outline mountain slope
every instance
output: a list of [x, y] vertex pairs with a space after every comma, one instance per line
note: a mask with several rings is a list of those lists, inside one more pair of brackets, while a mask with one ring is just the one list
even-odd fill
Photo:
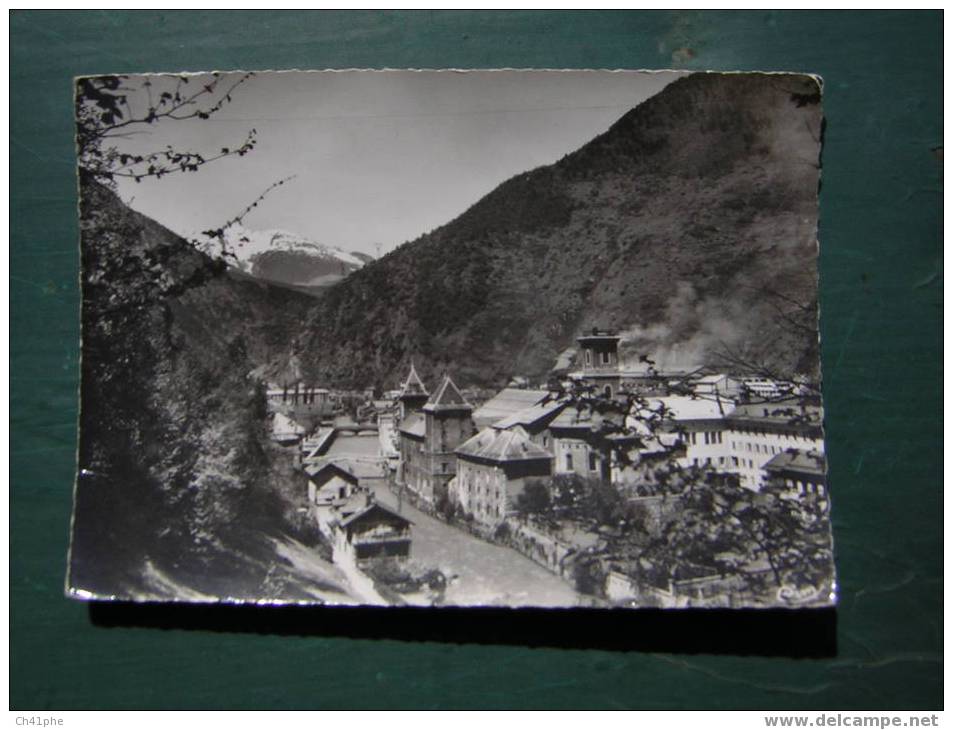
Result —
[[295, 483], [289, 459], [272, 447], [268, 439], [264, 394], [248, 373], [256, 368], [283, 367], [302, 312], [314, 302], [309, 297], [258, 282], [240, 281], [170, 231], [124, 206], [110, 191], [87, 185], [82, 195], [83, 341], [80, 446], [70, 570], [72, 587], [96, 593], [129, 597], [168, 597], [181, 595], [306, 597], [309, 593], [284, 574], [271, 540], [287, 540], [295, 507], [287, 498]]
[[327, 292], [313, 309], [303, 341], [303, 360], [308, 376], [323, 383], [394, 386], [412, 358], [429, 378], [447, 368], [463, 383], [498, 385], [517, 373], [542, 378], [582, 330], [595, 325], [623, 330], [629, 357], [652, 355], [664, 365], [714, 366], [726, 360], [815, 376], [817, 366], [815, 233], [821, 118], [819, 85], [805, 75], [694, 75], [679, 80], [625, 115], [605, 133], [558, 162], [509, 179], [453, 221], [364, 267]]

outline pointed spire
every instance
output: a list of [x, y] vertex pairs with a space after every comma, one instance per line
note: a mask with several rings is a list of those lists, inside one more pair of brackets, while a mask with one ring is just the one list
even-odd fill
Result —
[[452, 380], [449, 375], [446, 375], [441, 385], [427, 403], [424, 407], [424, 411], [451, 410], [472, 410], [472, 407], [464, 398], [457, 387]]
[[412, 360], [410, 371], [407, 378], [402, 387], [400, 397], [411, 396], [428, 396], [429, 394], [418, 375]]

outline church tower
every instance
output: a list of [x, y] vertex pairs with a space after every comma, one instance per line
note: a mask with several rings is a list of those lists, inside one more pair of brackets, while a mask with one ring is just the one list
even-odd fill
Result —
[[473, 407], [467, 402], [448, 374], [435, 393], [422, 408], [425, 419], [425, 440], [424, 451], [430, 460], [430, 481], [427, 498], [435, 505], [446, 492], [447, 483], [456, 475], [456, 458], [455, 449], [475, 434], [476, 430], [472, 417]]
[[399, 417], [402, 422], [410, 415], [419, 411], [428, 400], [429, 394], [419, 377], [412, 362], [409, 375], [404, 383], [398, 396], [399, 406]]

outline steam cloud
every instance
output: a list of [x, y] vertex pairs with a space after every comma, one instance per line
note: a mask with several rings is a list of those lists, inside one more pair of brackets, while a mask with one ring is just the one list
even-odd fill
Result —
[[667, 303], [664, 321], [644, 327], [638, 325], [621, 332], [621, 355], [625, 369], [638, 369], [647, 365], [639, 359], [645, 355], [655, 363], [654, 367], [661, 371], [693, 370], [711, 364], [719, 352], [742, 345], [748, 333], [744, 323], [750, 320], [750, 312], [745, 312], [742, 303], [728, 304], [709, 298], [701, 298], [692, 284], [682, 281], [676, 285], [676, 293]]

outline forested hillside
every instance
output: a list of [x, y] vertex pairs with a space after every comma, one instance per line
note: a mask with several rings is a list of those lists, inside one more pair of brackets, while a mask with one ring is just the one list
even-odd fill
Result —
[[605, 133], [557, 162], [509, 179], [454, 220], [358, 270], [328, 292], [309, 313], [302, 341], [306, 377], [329, 385], [394, 386], [412, 358], [428, 379], [447, 369], [464, 384], [500, 385], [515, 374], [544, 378], [583, 329], [596, 325], [624, 331], [623, 346], [631, 360], [642, 354], [668, 366], [742, 367], [815, 377], [818, 365], [816, 281], [817, 197], [822, 116], [818, 81], [805, 75], [694, 75], [682, 78], [623, 116]]

